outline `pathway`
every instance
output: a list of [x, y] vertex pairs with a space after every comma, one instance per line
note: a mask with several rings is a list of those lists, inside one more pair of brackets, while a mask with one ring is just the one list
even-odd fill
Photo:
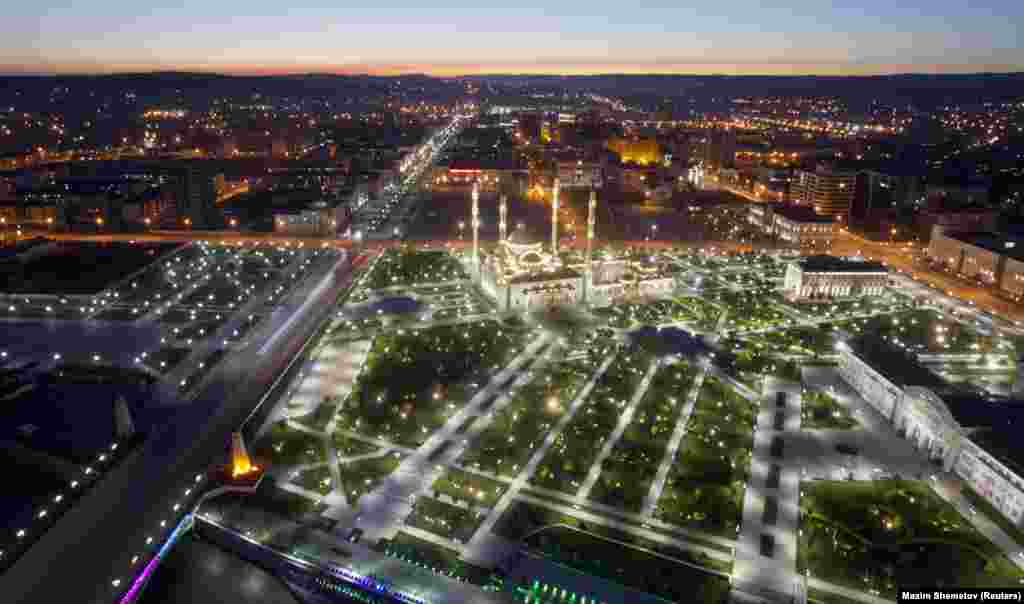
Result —
[[585, 480], [576, 494], [576, 500], [581, 501], [587, 499], [600, 474], [604, 462], [610, 454], [614, 446], [630, 424], [636, 408], [647, 391], [654, 374], [661, 364], [659, 360], [655, 359], [650, 364], [642, 380], [638, 386], [632, 398], [622, 412], [615, 430], [603, 444], [601, 451], [592, 465]]
[[[787, 431], [799, 431], [801, 386], [797, 383], [767, 378], [755, 426], [754, 441], [750, 475], [745, 491], [740, 535], [737, 541], [736, 558], [734, 568], [734, 589], [744, 593], [767, 597], [769, 601], [782, 601], [791, 597], [806, 598], [802, 578], [796, 573], [797, 533], [799, 522], [799, 471], [771, 454], [772, 441], [783, 436]], [[777, 392], [786, 392], [787, 400], [785, 407], [780, 408], [775, 404]], [[772, 539], [774, 543], [773, 551], [763, 551], [762, 544], [765, 539]], [[776, 430], [775, 418], [780, 412], [784, 418], [782, 430]], [[775, 513], [767, 511], [767, 507], [775, 507]], [[778, 472], [777, 481], [771, 476]]]
[[493, 542], [492, 530], [495, 524], [534, 473], [550, 448], [587, 399], [597, 381], [607, 371], [615, 357], [615, 352], [607, 356], [603, 362], [576, 396], [566, 412], [552, 430], [550, 430], [541, 446], [535, 451], [526, 465], [518, 474], [475, 532], [466, 547], [465, 558], [480, 564], [495, 560], [493, 556], [488, 556], [487, 545]]
[[[362, 513], [358, 524], [366, 533], [366, 538], [372, 541], [391, 534], [409, 512], [415, 496], [426, 491], [434, 482], [431, 478], [452, 462], [464, 446], [467, 439], [463, 440], [457, 433], [458, 428], [472, 416], [478, 415], [484, 402], [500, 395], [500, 390], [514, 373], [521, 372], [518, 383], [530, 378], [527, 373], [520, 371], [520, 367], [534, 360], [538, 354], [552, 343], [552, 337], [545, 334], [531, 341], [507, 366], [492, 377], [491, 381], [477, 392], [464, 407], [452, 416], [411, 455], [404, 460], [398, 468], [372, 492], [363, 496]], [[449, 440], [462, 443], [457, 446], [452, 446], [436, 459], [430, 459], [437, 449]]]
[[[668, 474], [675, 459], [697, 399], [699, 393], [711, 365], [709, 357], [701, 360], [701, 368], [695, 379], [692, 387], [687, 395], [684, 408], [678, 419], [667, 447], [666, 451], [644, 503], [641, 514], [647, 517], [653, 516], [654, 510], [663, 490]], [[709, 343], [713, 345], [718, 339], [727, 314], [724, 310], [719, 316], [716, 326], [709, 338]]]

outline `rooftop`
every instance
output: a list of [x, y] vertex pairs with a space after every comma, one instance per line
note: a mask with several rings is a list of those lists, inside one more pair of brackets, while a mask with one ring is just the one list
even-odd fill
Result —
[[805, 258], [798, 263], [801, 269], [808, 272], [855, 272], [862, 273], [866, 272], [887, 273], [887, 268], [879, 262], [850, 260], [840, 257], [825, 255], [813, 255]]
[[969, 233], [948, 234], [948, 236], [957, 240], [998, 254], [1007, 256], [1017, 260], [1024, 260], [1024, 239], [1008, 235], [1000, 235], [989, 232], [975, 232]]
[[[1007, 422], [973, 432], [970, 436], [970, 440], [1011, 469], [1020, 476], [1024, 476], [1024, 450], [1020, 445], [1020, 429], [1023, 424], [1020, 413], [1014, 413], [1012, 418], [1007, 418]], [[979, 402], [984, 404], [984, 400]]]
[[930, 390], [940, 396], [955, 391], [950, 384], [919, 363], [914, 356], [879, 336], [869, 332], [846, 343], [851, 351], [865, 363], [898, 387], [919, 386]]
[[794, 222], [809, 223], [830, 224], [835, 221], [832, 217], [820, 215], [814, 212], [812, 208], [803, 206], [787, 205], [779, 205], [774, 207], [774, 213]]
[[567, 268], [563, 268], [550, 272], [534, 272], [517, 275], [510, 279], [509, 283], [522, 283], [541, 282], [555, 280], [579, 278], [580, 274], [574, 270]]

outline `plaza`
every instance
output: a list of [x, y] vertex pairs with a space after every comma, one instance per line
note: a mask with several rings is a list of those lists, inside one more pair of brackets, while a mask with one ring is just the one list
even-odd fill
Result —
[[[941, 471], [883, 420], [842, 377], [843, 343], [853, 337], [887, 337], [904, 322], [942, 321], [958, 330], [955, 342], [1009, 352], [1014, 338], [978, 332], [977, 326], [937, 306], [920, 304], [893, 286], [875, 296], [804, 305], [783, 296], [786, 268], [793, 259], [769, 255], [717, 255], [667, 249], [644, 259], [657, 273], [673, 275], [667, 291], [633, 291], [611, 304], [576, 304], [571, 313], [539, 312], [501, 303], [472, 275], [471, 252], [405, 248], [382, 251], [366, 265], [297, 377], [259, 432], [253, 454], [268, 469], [269, 489], [305, 500], [321, 531], [319, 539], [343, 543], [356, 530], [371, 552], [492, 591], [497, 570], [506, 577], [503, 587], [517, 602], [539, 596], [531, 582], [607, 602], [637, 602], [647, 595], [680, 599], [682, 594], [660, 588], [661, 573], [690, 573], [710, 600], [827, 597], [875, 604], [888, 598], [885, 570], [866, 570], [871, 582], [850, 581], [805, 525], [803, 486], [825, 480], [878, 486], [896, 478], [943, 503], [949, 495], [930, 475]], [[924, 511], [975, 532], [967, 546], [986, 552], [1006, 581], [1017, 578], [1014, 541], [1002, 539], [954, 504], [929, 503]], [[623, 576], [600, 561], [656, 557]], [[670, 347], [658, 335], [678, 330], [698, 345]], [[632, 251], [600, 247], [603, 257], [632, 266]], [[958, 570], [980, 586], [987, 568], [983, 563]], [[817, 503], [813, 517], [836, 523], [836, 509]], [[775, 535], [775, 553], [764, 554], [757, 546], [763, 534]], [[864, 558], [851, 574], [863, 577]], [[940, 369], [947, 359], [929, 357]], [[581, 556], [583, 546], [597, 558]]]

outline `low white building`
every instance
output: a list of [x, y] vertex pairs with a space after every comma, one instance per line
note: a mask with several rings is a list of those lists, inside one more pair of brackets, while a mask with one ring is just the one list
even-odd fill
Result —
[[875, 336], [864, 335], [840, 346], [839, 370], [844, 380], [893, 425], [899, 434], [908, 439], [925, 455], [946, 471], [951, 471], [1014, 523], [1020, 525], [1024, 508], [1024, 453], [1015, 441], [1024, 422], [1024, 402], [990, 400], [957, 390], [918, 363], [914, 357], [896, 345]]
[[831, 299], [869, 295], [878, 295], [884, 292], [889, 284], [888, 270], [879, 262], [853, 261], [831, 256], [819, 255], [807, 257], [789, 264], [785, 276], [783, 290], [784, 295], [793, 300]]

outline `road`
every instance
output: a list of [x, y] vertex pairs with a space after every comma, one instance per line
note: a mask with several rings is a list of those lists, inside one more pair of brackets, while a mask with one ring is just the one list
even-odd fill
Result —
[[[156, 547], [169, 529], [160, 522], [175, 525], [174, 503], [187, 501], [183, 490], [194, 483], [192, 477], [209, 469], [216, 460], [225, 459], [231, 431], [237, 430], [279, 372], [300, 349], [306, 338], [330, 313], [330, 301], [342, 290], [350, 273], [340, 269], [341, 274], [331, 271], [333, 286], [323, 293], [324, 304], [316, 305], [268, 355], [257, 354], [265, 340], [290, 316], [320, 279], [310, 279], [293, 294], [286, 305], [278, 307], [250, 342], [219, 365], [194, 402], [178, 411], [173, 420], [153, 433], [144, 443], [105, 478], [102, 487], [93, 490], [57, 523], [0, 579], [0, 589], [8, 602], [80, 602], [108, 604], [130, 583], [138, 568], [130, 560], [145, 552], [147, 537], [154, 538], [149, 547]], [[62, 569], [58, 580], [54, 580], [54, 569]], [[111, 583], [119, 579], [118, 588]]]

